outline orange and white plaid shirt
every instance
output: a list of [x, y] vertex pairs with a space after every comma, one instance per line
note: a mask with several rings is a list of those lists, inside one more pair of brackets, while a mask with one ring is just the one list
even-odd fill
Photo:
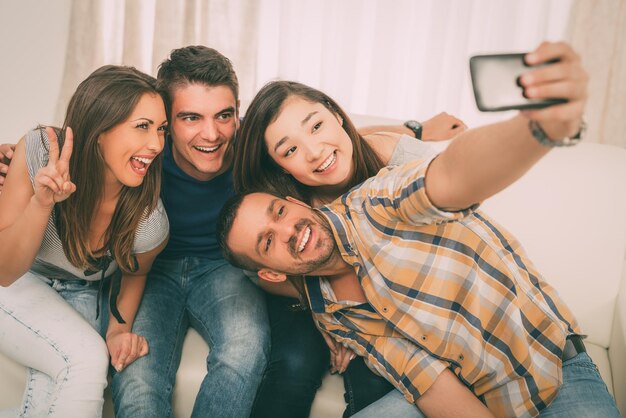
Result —
[[365, 358], [368, 365], [396, 386], [411, 404], [431, 386], [442, 371], [448, 368], [498, 417], [535, 416], [553, 400], [562, 381], [562, 351], [568, 334], [581, 334], [576, 320], [554, 290], [535, 269], [514, 237], [474, 208], [459, 212], [445, 212], [433, 206], [424, 190], [424, 178], [429, 161], [417, 161], [400, 166], [389, 167], [320, 210], [330, 223], [343, 259], [354, 267], [369, 302], [337, 301], [330, 285], [323, 277], [308, 277], [306, 283], [309, 300], [318, 326]]

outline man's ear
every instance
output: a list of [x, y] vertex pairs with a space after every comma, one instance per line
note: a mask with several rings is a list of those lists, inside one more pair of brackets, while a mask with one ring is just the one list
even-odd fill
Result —
[[286, 196], [285, 199], [290, 202], [293, 203], [298, 204], [305, 207], [310, 208], [311, 208], [311, 206], [297, 199], [290, 196]]
[[282, 282], [286, 280], [287, 279], [287, 275], [282, 273], [279, 273], [275, 271], [267, 269], [260, 269], [257, 273], [260, 278], [267, 281], [272, 282]]

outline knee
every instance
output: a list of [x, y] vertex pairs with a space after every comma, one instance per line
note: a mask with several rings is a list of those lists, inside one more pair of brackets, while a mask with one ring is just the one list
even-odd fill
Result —
[[107, 347], [103, 339], [99, 335], [95, 334], [94, 335], [83, 339], [71, 352], [64, 354], [65, 366], [56, 377], [66, 380], [71, 380], [73, 383], [87, 386], [94, 383], [98, 385], [106, 386], [106, 381], [109, 361], [109, 357]]
[[273, 347], [270, 361], [267, 373], [274, 379], [280, 380], [288, 384], [288, 382], [307, 382], [307, 384], [318, 385], [327, 369], [328, 363], [328, 354], [321, 350], [314, 352], [305, 349], [299, 350], [285, 350], [278, 347]]
[[216, 361], [233, 369], [245, 374], [258, 373], [262, 373], [268, 363], [269, 353], [269, 339], [266, 339], [261, 335], [252, 336], [248, 335], [244, 337], [231, 340], [219, 345], [211, 347], [208, 359], [209, 363]]

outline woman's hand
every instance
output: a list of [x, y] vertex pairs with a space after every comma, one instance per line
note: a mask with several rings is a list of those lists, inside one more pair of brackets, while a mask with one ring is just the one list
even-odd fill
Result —
[[0, 193], [2, 189], [7, 172], [8, 174], [9, 165], [13, 156], [15, 149], [15, 144], [0, 144]]
[[330, 370], [331, 374], [338, 373], [344, 373], [349, 365], [350, 361], [354, 359], [356, 355], [353, 350], [337, 342], [329, 335], [326, 332], [320, 331], [324, 339], [330, 350]]
[[114, 332], [106, 335], [106, 342], [111, 358], [111, 363], [118, 373], [120, 372], [130, 364], [137, 359], [148, 354], [149, 350], [147, 340], [143, 337], [131, 332]]
[[559, 62], [522, 74], [520, 81], [528, 98], [565, 98], [569, 102], [535, 110], [528, 110], [520, 112], [526, 117], [539, 123], [550, 139], [558, 140], [575, 135], [581, 129], [582, 117], [587, 96], [587, 90], [588, 76], [581, 63], [580, 58], [568, 44], [561, 42], [555, 43], [543, 42], [537, 49], [526, 55], [525, 60], [530, 66], [554, 60]]
[[49, 160], [46, 166], [41, 168], [35, 175], [34, 188], [34, 197], [38, 204], [44, 207], [52, 207], [55, 203], [60, 202], [66, 199], [76, 190], [76, 186], [71, 181], [69, 171], [69, 162], [71, 157], [73, 144], [73, 134], [71, 128], [67, 127], [63, 149], [59, 152], [59, 145], [57, 136], [53, 129], [48, 127], [46, 130], [49, 140]]
[[467, 127], [464, 122], [452, 115], [445, 112], [442, 112], [427, 120], [422, 123], [422, 139], [425, 141], [442, 141], [451, 139], [467, 129]]

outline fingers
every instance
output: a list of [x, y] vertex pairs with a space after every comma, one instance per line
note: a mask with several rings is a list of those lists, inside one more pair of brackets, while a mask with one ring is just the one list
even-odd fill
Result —
[[111, 341], [107, 337], [107, 343], [110, 347], [109, 349], [111, 353], [111, 363], [116, 370], [116, 371], [120, 372], [126, 368], [130, 364], [137, 359], [148, 354], [149, 350], [147, 341], [144, 337], [131, 333], [123, 333], [115, 336], [110, 339]]
[[49, 143], [49, 160], [48, 165], [55, 165], [58, 160], [59, 156], [59, 148], [58, 139], [56, 133], [52, 127], [46, 127], [46, 132], [48, 137]]
[[321, 331], [321, 333], [326, 343], [330, 350], [331, 354], [331, 356], [337, 354], [336, 341], [325, 332]]
[[531, 87], [525, 89], [525, 95], [529, 98], [581, 98], [585, 93], [584, 86], [571, 80], [564, 81], [558, 81], [546, 84], [538, 85]]
[[353, 360], [357, 355], [349, 348], [345, 345], [337, 344], [337, 350], [335, 355], [331, 354], [331, 374], [337, 373], [344, 373], [347, 369], [351, 360]]
[[60, 156], [59, 160], [69, 163], [71, 156], [73, 148], [73, 132], [71, 128], [67, 126], [65, 133], [65, 138], [62, 150]]
[[529, 66], [556, 61], [540, 68], [533, 69], [521, 76], [520, 82], [527, 97], [535, 99], [548, 98], [560, 98], [567, 99], [566, 103], [546, 107], [542, 109], [523, 111], [524, 116], [541, 124], [542, 128], [550, 138], [559, 139], [571, 136], [580, 130], [582, 118], [587, 96], [588, 75], [582, 66], [580, 58], [570, 46], [562, 42], [553, 43], [544, 42], [534, 51], [524, 57]]
[[550, 61], [556, 60], [565, 61], [576, 61], [580, 59], [577, 53], [567, 44], [563, 42], [543, 42], [538, 48], [525, 56], [525, 62], [530, 65], [536, 65]]

